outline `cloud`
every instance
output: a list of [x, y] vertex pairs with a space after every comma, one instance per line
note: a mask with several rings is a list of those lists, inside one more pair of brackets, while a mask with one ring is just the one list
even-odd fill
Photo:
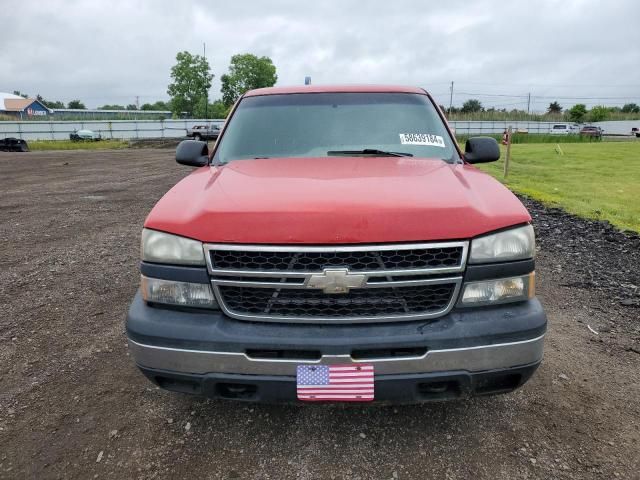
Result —
[[0, 23], [0, 91], [18, 90], [64, 101], [79, 98], [92, 108], [106, 103], [129, 104], [139, 97], [141, 103], [167, 98], [166, 89], [176, 52], [185, 50], [200, 54], [204, 41], [215, 78], [210, 98], [219, 97], [219, 79], [233, 54], [247, 52], [270, 56], [277, 67], [279, 84], [301, 84], [306, 75], [311, 75], [314, 83], [399, 83], [427, 87], [443, 105], [449, 102], [449, 83], [455, 80], [454, 101], [457, 105], [474, 95], [487, 106], [526, 108], [527, 96], [531, 92], [534, 108], [540, 110], [556, 98], [567, 107], [578, 102], [616, 104], [640, 100], [640, 51], [637, 47], [636, 3], [631, 0], [613, 2], [552, 0], [532, 2], [463, 1], [431, 2], [404, 0], [395, 2], [340, 0], [318, 2], [239, 0], [234, 2], [94, 0], [90, 2], [70, 1], [3, 0]]

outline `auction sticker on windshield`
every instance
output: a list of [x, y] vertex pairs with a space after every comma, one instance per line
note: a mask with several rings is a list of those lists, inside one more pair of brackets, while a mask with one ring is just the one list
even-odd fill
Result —
[[404, 134], [399, 134], [401, 144], [412, 145], [431, 146], [435, 146], [445, 148], [444, 138], [441, 136], [429, 134], [413, 133], [406, 133]]

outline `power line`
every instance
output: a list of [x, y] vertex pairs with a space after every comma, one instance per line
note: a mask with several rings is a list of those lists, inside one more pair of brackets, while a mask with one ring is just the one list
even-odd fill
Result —
[[565, 87], [570, 88], [593, 87], [622, 88], [636, 88], [640, 87], [640, 84], [547, 84], [529, 83], [525, 84], [519, 83], [503, 83], [495, 82], [491, 83], [477, 82], [470, 82], [466, 81], [464, 82], [458, 82], [464, 85], [500, 86], [525, 87]]

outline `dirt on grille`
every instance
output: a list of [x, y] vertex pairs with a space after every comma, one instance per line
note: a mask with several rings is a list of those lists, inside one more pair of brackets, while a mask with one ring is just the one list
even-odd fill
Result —
[[121, 151], [0, 153], [0, 478], [70, 478], [353, 479], [468, 478], [497, 479], [527, 478], [584, 479], [640, 478], [640, 311], [638, 307], [640, 262], [638, 236], [619, 233], [604, 224], [584, 221], [529, 201], [539, 239], [537, 263], [538, 293], [550, 320], [544, 362], [530, 382], [512, 394], [445, 403], [398, 407], [272, 406], [218, 402], [159, 391], [138, 372], [128, 355], [124, 330], [125, 313], [138, 284], [139, 233], [146, 214], [162, 194], [189, 171], [174, 163], [171, 150], [138, 149]]

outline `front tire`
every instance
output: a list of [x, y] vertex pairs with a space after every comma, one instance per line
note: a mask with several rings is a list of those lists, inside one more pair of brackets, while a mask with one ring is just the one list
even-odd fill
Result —
[[200, 134], [195, 134], [193, 138], [193, 139], [197, 141], [201, 141], [202, 138]]

